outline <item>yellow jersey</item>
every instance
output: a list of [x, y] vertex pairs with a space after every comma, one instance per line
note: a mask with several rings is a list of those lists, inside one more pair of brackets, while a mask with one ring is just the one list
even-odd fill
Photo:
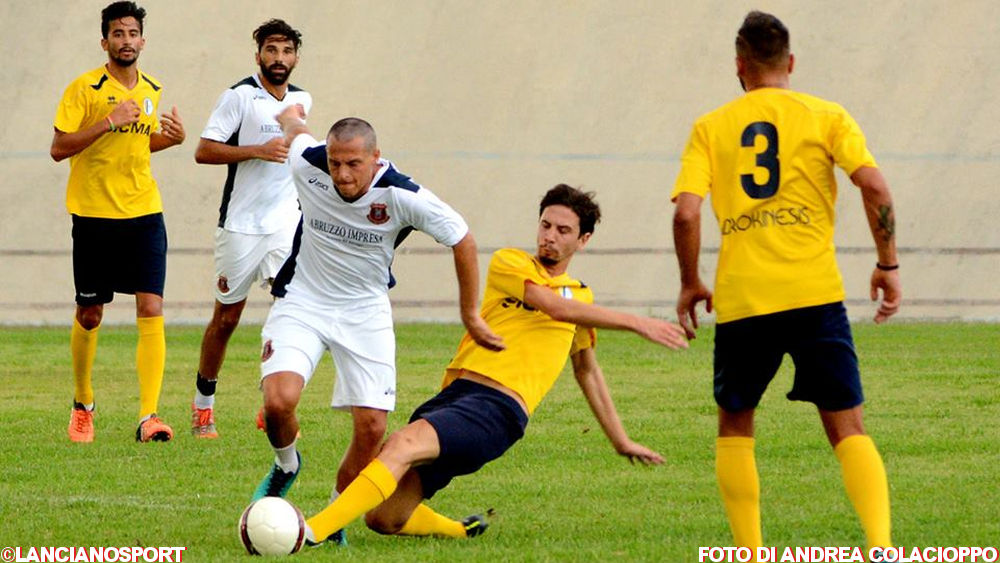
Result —
[[66, 203], [69, 213], [88, 217], [111, 218], [132, 218], [162, 211], [161, 198], [150, 168], [150, 135], [158, 129], [157, 109], [162, 89], [156, 80], [140, 71], [137, 85], [129, 91], [102, 66], [80, 76], [67, 87], [59, 104], [53, 126], [64, 133], [73, 133], [103, 121], [116, 105], [128, 99], [134, 100], [140, 108], [139, 121], [104, 134], [84, 150], [70, 158], [70, 173], [67, 188]]
[[760, 315], [844, 300], [843, 281], [837, 265], [833, 240], [837, 189], [833, 167], [834, 163], [850, 175], [863, 166], [877, 167], [860, 127], [840, 105], [809, 95], [785, 89], [759, 88], [697, 119], [681, 160], [681, 167], [671, 198], [685, 191], [703, 197], [711, 193], [712, 206], [721, 231], [721, 242], [716, 275], [714, 302], [719, 323]]
[[553, 278], [532, 255], [520, 249], [507, 248], [495, 251], [490, 262], [480, 314], [495, 333], [503, 338], [507, 349], [500, 352], [490, 351], [476, 344], [467, 333], [460, 342], [458, 351], [446, 370], [443, 388], [455, 380], [462, 369], [475, 372], [496, 381], [518, 393], [531, 414], [559, 376], [569, 355], [596, 345], [596, 333], [594, 329], [556, 320], [524, 303], [524, 288], [527, 281], [546, 287], [566, 298], [593, 303], [593, 292], [580, 281], [570, 278], [567, 273]]

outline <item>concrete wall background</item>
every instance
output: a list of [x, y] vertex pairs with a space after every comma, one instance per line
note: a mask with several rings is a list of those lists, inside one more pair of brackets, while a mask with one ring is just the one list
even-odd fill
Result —
[[[691, 122], [700, 114], [738, 95], [731, 43], [744, 14], [753, 7], [775, 13], [789, 26], [798, 63], [792, 87], [841, 102], [859, 122], [896, 195], [905, 301], [902, 317], [1000, 320], [1000, 236], [996, 178], [1000, 177], [1000, 5], [992, 0], [846, 2], [709, 0], [693, 3], [654, 1], [353, 1], [147, 1], [146, 44], [139, 66], [165, 83], [161, 110], [177, 104], [188, 132], [186, 144], [153, 156], [153, 166], [163, 194], [170, 244], [166, 298], [167, 322], [205, 322], [212, 311], [211, 243], [225, 169], [193, 163], [198, 137], [220, 91], [254, 71], [252, 29], [269, 17], [282, 17], [304, 32], [304, 45], [293, 82], [311, 91], [316, 103], [309, 121], [317, 132], [347, 114], [365, 117], [376, 126], [384, 156], [464, 213], [482, 249], [483, 270], [490, 250], [507, 245], [532, 247], [537, 203], [544, 190], [560, 181], [596, 190], [606, 216], [588, 250], [575, 261], [574, 273], [595, 287], [598, 301], [639, 312], [671, 316], [678, 285], [670, 231], [670, 192]], [[70, 225], [63, 203], [68, 166], [48, 157], [55, 108], [65, 86], [77, 75], [106, 61], [99, 45], [99, 13], [106, 0], [13, 0], [0, 4], [6, 77], [0, 84], [5, 107], [0, 140], [0, 324], [69, 323], [73, 308]], [[392, 292], [397, 319], [456, 320], [455, 287], [449, 253], [422, 234], [410, 238], [393, 266], [401, 284]], [[852, 318], [868, 318], [867, 279], [875, 256], [857, 192], [842, 175], [837, 238]], [[704, 275], [712, 279], [718, 236], [706, 203]], [[133, 322], [132, 298], [120, 295], [106, 311], [107, 322]], [[262, 290], [252, 294], [246, 319], [263, 320], [269, 300]]]

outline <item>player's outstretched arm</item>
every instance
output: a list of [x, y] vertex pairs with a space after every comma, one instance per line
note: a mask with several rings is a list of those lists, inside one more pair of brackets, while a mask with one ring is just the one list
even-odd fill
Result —
[[480, 315], [478, 310], [479, 290], [479, 278], [477, 246], [470, 231], [452, 248], [459, 289], [459, 302], [461, 319], [470, 337], [479, 345], [489, 350], [500, 351], [505, 349], [503, 339], [492, 330]]
[[901, 304], [902, 294], [898, 268], [895, 231], [895, 214], [891, 194], [886, 181], [878, 168], [865, 166], [860, 168], [851, 175], [852, 182], [860, 188], [867, 217], [878, 255], [878, 262], [872, 273], [870, 284], [870, 294], [872, 301], [877, 301], [881, 292], [882, 299], [874, 319], [876, 323], [884, 322], [898, 311]]
[[698, 271], [698, 264], [700, 249], [700, 209], [703, 198], [687, 192], [678, 194], [673, 222], [673, 232], [675, 248], [678, 260], [681, 280], [681, 288], [679, 293], [676, 311], [678, 320], [689, 339], [695, 338], [698, 325], [696, 306], [701, 301], [706, 301], [706, 312], [712, 312], [712, 294], [701, 280]]
[[687, 348], [688, 344], [682, 328], [675, 324], [656, 319], [634, 315], [570, 299], [565, 299], [548, 288], [526, 280], [525, 284], [524, 301], [529, 305], [544, 312], [557, 321], [567, 322], [590, 327], [632, 331], [655, 343], [674, 349]]
[[664, 460], [662, 455], [630, 439], [617, 412], [593, 348], [588, 348], [575, 353], [571, 358], [576, 379], [595, 417], [618, 454], [627, 457], [632, 464], [638, 461], [644, 464], [661, 464]]
[[160, 131], [150, 134], [150, 152], [156, 152], [183, 143], [186, 137], [186, 133], [183, 124], [183, 122], [177, 110], [176, 106], [173, 106], [170, 113], [161, 115], [160, 126]]

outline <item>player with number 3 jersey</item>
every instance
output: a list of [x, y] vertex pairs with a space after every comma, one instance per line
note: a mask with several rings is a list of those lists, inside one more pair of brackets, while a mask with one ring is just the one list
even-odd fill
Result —
[[872, 301], [883, 295], [874, 321], [882, 322], [898, 310], [901, 297], [895, 241], [895, 218], [889, 188], [866, 145], [865, 137], [852, 117], [838, 104], [788, 89], [794, 62], [787, 28], [775, 16], [755, 11], [746, 16], [736, 38], [737, 74], [746, 94], [698, 119], [683, 154], [675, 188], [674, 241], [682, 278], [676, 314], [691, 339], [698, 325], [694, 305], [703, 300], [712, 311], [713, 295], [699, 278], [700, 206], [709, 193], [721, 234], [714, 298], [717, 314], [714, 357], [714, 391], [719, 420], [716, 448], [716, 474], [736, 545], [751, 548], [762, 546], [758, 480], [754, 451], [753, 424], [756, 406], [787, 352], [795, 363], [795, 378], [787, 398], [816, 404], [827, 436], [840, 463], [847, 492], [857, 512], [870, 547], [891, 545], [888, 487], [883, 461], [862, 423], [863, 394], [852, 336], [843, 302], [845, 295], [834, 252], [834, 214], [837, 189], [833, 166], [840, 166], [860, 190], [878, 255], [870, 285]]

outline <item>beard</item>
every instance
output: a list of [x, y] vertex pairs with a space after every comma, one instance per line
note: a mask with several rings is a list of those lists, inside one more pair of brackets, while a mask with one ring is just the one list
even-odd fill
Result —
[[110, 59], [117, 65], [123, 67], [128, 67], [133, 65], [137, 62], [138, 58], [138, 53], [134, 53], [130, 59], [126, 59], [114, 54], [110, 55]]
[[537, 257], [539, 261], [543, 266], [554, 266], [558, 264], [558, 260], [545, 256], [540, 255]]
[[293, 69], [277, 63], [265, 68], [264, 64], [260, 64], [260, 71], [262, 76], [270, 83], [277, 86], [283, 85], [288, 79], [292, 70]]

